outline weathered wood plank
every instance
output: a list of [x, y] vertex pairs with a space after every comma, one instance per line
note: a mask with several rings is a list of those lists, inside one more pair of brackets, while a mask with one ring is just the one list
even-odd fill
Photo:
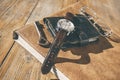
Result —
[[29, 23], [33, 23], [35, 21], [39, 20], [44, 17], [50, 15], [50, 14], [55, 12], [61, 9], [63, 4], [63, 0], [40, 0], [38, 4], [33, 12], [28, 20], [27, 25]]
[[[100, 41], [97, 43], [86, 46], [87, 47], [77, 48], [69, 49], [69, 50], [65, 52], [61, 51], [60, 53], [56, 64], [57, 68], [61, 70], [64, 74], [68, 75], [70, 79], [75, 80], [80, 80], [78, 79], [85, 80], [108, 80], [110, 79], [115, 80], [119, 80], [120, 69], [119, 71], [118, 69], [120, 66], [120, 62], [119, 64], [120, 59], [120, 55], [119, 52], [120, 54], [119, 48], [120, 50], [120, 44], [112, 41], [108, 39], [106, 39], [102, 37], [100, 37]], [[66, 9], [65, 11], [65, 9], [53, 15], [54, 16], [66, 15], [65, 14]], [[74, 11], [73, 12], [78, 11], [78, 8], [74, 9], [73, 8], [69, 8], [67, 11], [73, 10]], [[37, 42], [32, 40], [32, 34], [29, 40], [33, 42], [34, 45]], [[42, 53], [46, 53], [47, 50], [43, 49], [43, 48], [38, 50], [41, 50]], [[111, 29], [114, 29], [114, 26], [112, 26]], [[120, 32], [117, 33], [120, 34]], [[75, 7], [77, 7], [76, 5]], [[110, 22], [109, 24], [111, 24]], [[33, 30], [32, 28], [31, 30]], [[37, 45], [36, 47], [38, 47]], [[107, 18], [106, 19], [107, 21]]]
[[[31, 4], [33, 3], [27, 3], [27, 1], [26, 0], [26, 5], [29, 7], [27, 11], [26, 12], [26, 8], [22, 11], [23, 10], [18, 10], [22, 12], [20, 16], [20, 13], [15, 9], [22, 9], [20, 8], [24, 6], [20, 5], [25, 1], [21, 1], [21, 3], [17, 2], [15, 5], [17, 6], [17, 8], [13, 7], [5, 13], [2, 17], [2, 18], [4, 22], [3, 22], [0, 24], [2, 35], [0, 47], [4, 44], [5, 40], [4, 38], [5, 38], [8, 37], [6, 40], [6, 42], [10, 38], [9, 45], [8, 42], [7, 43], [8, 45], [2, 47], [4, 47], [4, 48], [0, 48], [0, 49], [4, 51], [5, 48], [5, 47], [8, 48], [11, 46], [7, 46], [10, 45], [12, 41], [11, 38], [13, 37], [9, 37], [8, 36], [7, 34], [10, 33], [10, 36], [12, 36], [12, 31], [16, 29], [27, 22], [33, 21], [37, 19], [37, 20], [41, 18], [42, 17], [47, 16], [49, 14], [59, 10], [62, 8], [63, 8], [63, 2], [59, 0], [53, 0], [55, 1], [51, 0], [47, 1], [43, 0], [39, 0], [39, 2], [37, 6], [32, 14], [32, 16], [27, 20], [29, 21], [25, 21], [29, 16], [30, 13], [31, 15], [31, 9], [36, 5], [34, 5], [35, 3]], [[1, 74], [0, 72], [0, 79], [9, 80], [11, 78], [16, 80], [17, 79], [24, 80], [25, 78], [25, 80], [29, 79], [34, 80], [39, 80], [37, 79], [44, 80], [53, 79], [56, 77], [51, 74], [51, 73], [46, 76], [42, 75], [39, 70], [40, 70], [40, 66], [39, 62], [38, 62], [32, 59], [35, 57], [33, 57], [26, 51], [22, 48], [18, 47], [18, 44], [17, 46], [15, 45], [9, 53], [9, 54], [5, 61], [0, 70]], [[28, 58], [27, 62], [29, 63], [30, 60], [30, 65], [27, 66], [27, 63], [24, 63], [24, 58]], [[7, 27], [7, 28], [3, 27], [2, 28], [3, 24], [5, 27], [6, 24]], [[1, 53], [6, 53], [7, 51], [3, 52], [0, 52]], [[48, 13], [44, 15], [44, 12], [46, 12]], [[21, 50], [23, 55], [19, 55], [22, 53], [20, 52]], [[12, 16], [13, 13], [16, 16]], [[17, 24], [12, 24], [15, 22]], [[51, 7], [49, 6], [47, 5], [51, 5]], [[40, 12], [41, 10], [42, 8], [42, 12]], [[21, 19], [21, 15], [23, 16]], [[27, 5], [30, 4], [31, 6]], [[9, 21], [14, 20], [11, 22]], [[8, 23], [7, 26], [6, 23], [7, 23]], [[26, 73], [27, 71], [28, 73], [28, 74]], [[50, 9], [49, 11], [47, 10]], [[9, 28], [11, 29], [6, 29]], [[17, 53], [18, 55], [15, 54]], [[3, 55], [2, 57], [4, 57]], [[16, 12], [13, 12], [14, 11]], [[28, 14], [25, 14], [26, 13]], [[6, 14], [8, 15], [5, 15]], [[20, 17], [17, 17], [18, 16]], [[5, 19], [6, 18], [8, 19]], [[18, 19], [20, 20], [17, 20]], [[8, 30], [8, 33], [7, 32]], [[23, 72], [20, 72], [21, 71]]]
[[[105, 49], [103, 48], [107, 46], [109, 47], [109, 43], [108, 45], [103, 45], [107, 43], [103, 41], [104, 43], [104, 44], [100, 42], [99, 45], [94, 46], [91, 50], [91, 48], [91, 46], [83, 47], [85, 48], [76, 49], [76, 51], [74, 50], [70, 50], [72, 51], [74, 55], [70, 54], [74, 57], [76, 57], [76, 59], [74, 60], [70, 59], [72, 58], [68, 59], [69, 57], [64, 59], [62, 55], [60, 58], [57, 59], [61, 60], [56, 64], [59, 65], [68, 63], [71, 64], [79, 64], [75, 67], [77, 67], [81, 69], [77, 70], [74, 68], [71, 70], [73, 73], [76, 72], [77, 71], [79, 75], [82, 80], [87, 79], [91, 80], [96, 79], [100, 80], [111, 79], [119, 80], [120, 76], [119, 78], [120, 71], [118, 70], [120, 66], [120, 62], [119, 64], [120, 58], [117, 56], [120, 56], [119, 51], [120, 48], [118, 43], [117, 43], [110, 41], [108, 41], [112, 44], [113, 48], [111, 50], [111, 48], [107, 50], [103, 50], [101, 49]], [[35, 80], [40, 79], [47, 80], [50, 78], [54, 78], [54, 76], [50, 77], [52, 76], [47, 75], [47, 77], [42, 75], [41, 75], [39, 71], [35, 71], [37, 70], [41, 67], [40, 66], [39, 62], [38, 62], [30, 56], [28, 52], [24, 51], [25, 50], [21, 48], [16, 46], [18, 44], [15, 44], [15, 46], [11, 52], [9, 53], [13, 54], [12, 53], [16, 54], [16, 53], [18, 54], [13, 56], [14, 55], [9, 56], [5, 62], [4, 66], [5, 67], [1, 69], [8, 69], [7, 73], [4, 75], [2, 74], [4, 80], [8, 80], [13, 77], [13, 79], [23, 79], [30, 80], [28, 79]], [[98, 15], [101, 17], [105, 15], [108, 17], [106, 17], [104, 18], [107, 23], [109, 23], [109, 25], [113, 24], [111, 28], [115, 31], [113, 32], [117, 32], [117, 34], [120, 34], [119, 31], [119, 18], [117, 17], [119, 12], [119, 7], [120, 6], [116, 5], [118, 7], [114, 8], [113, 5], [111, 1], [105, 2], [107, 6], [106, 8], [104, 3], [104, 5], [103, 5], [103, 1], [100, 1], [96, 0], [98, 1], [89, 2], [88, 6], [92, 6], [92, 8], [96, 10]], [[115, 16], [112, 14], [110, 14], [110, 16], [107, 15], [110, 13], [106, 13], [106, 10], [111, 13], [111, 12], [113, 10], [116, 10], [117, 15]], [[82, 63], [86, 63], [83, 61], [87, 61], [90, 57], [90, 64], [83, 65]], [[65, 70], [70, 70], [70, 67], [69, 64]], [[83, 60], [79, 57], [83, 57], [81, 56], [86, 57], [85, 60]], [[75, 79], [76, 79], [76, 76], [74, 75], [70, 76]], [[104, 7], [102, 9], [101, 6], [103, 6]], [[27, 63], [23, 61], [27, 61], [28, 63]], [[95, 54], [90, 54], [90, 53], [94, 53]], [[112, 15], [112, 19], [110, 18]], [[88, 48], [90, 48], [90, 49], [86, 50]], [[116, 0], [114, 1], [118, 2]], [[115, 3], [114, 5], [117, 3], [113, 2]], [[111, 8], [113, 8], [113, 9], [111, 10]], [[12, 65], [9, 64], [12, 63]], [[5, 73], [4, 70], [3, 73]], [[73, 74], [71, 73], [69, 73], [69, 74]], [[116, 25], [115, 27], [113, 26]], [[22, 54], [24, 55], [19, 55]], [[14, 60], [11, 59], [13, 58]], [[21, 63], [16, 63], [19, 62]], [[9, 65], [9, 70], [8, 68]], [[65, 55], [67, 55], [66, 53]], [[15, 56], [15, 58], [13, 57]], [[28, 64], [28, 66], [26, 65]], [[15, 70], [16, 68], [16, 72]], [[30, 75], [29, 73], [30, 71]], [[14, 75], [15, 73], [15, 77]], [[112, 4], [112, 7], [111, 6]], [[105, 14], [104, 13], [105, 11]], [[115, 28], [117, 29], [114, 29]], [[18, 49], [19, 48], [21, 49]], [[69, 54], [69, 51], [68, 52]], [[101, 54], [98, 54], [99, 53]], [[26, 57], [23, 57], [24, 56]], [[26, 59], [27, 57], [27, 60]], [[19, 72], [21, 73], [18, 73]]]
[[76, 2], [81, 1], [79, 0], [64, 0], [63, 3], [63, 7], [67, 7], [67, 6]]
[[35, 21], [42, 19], [44, 17], [50, 16], [49, 15], [54, 13], [58, 11], [63, 8], [67, 7], [67, 6], [76, 2], [78, 1], [76, 0], [40, 0], [37, 7], [36, 7], [34, 11], [31, 15], [27, 23], [28, 24], [29, 23], [33, 23]]
[[9, 10], [5, 12], [3, 16], [0, 17], [0, 30], [1, 34], [0, 45], [0, 63], [1, 65], [2, 61], [9, 50], [11, 46], [13, 43], [12, 34], [13, 30], [17, 29], [18, 28], [26, 23], [28, 18], [31, 13], [31, 12], [37, 4], [38, 0], [25, 0], [27, 1], [22, 0], [18, 0], [15, 4], [15, 5], [12, 6]]
[[[47, 77], [42, 75], [41, 76], [40, 68], [41, 66], [39, 62], [33, 57], [24, 49], [18, 44], [15, 43], [14, 47], [12, 48], [8, 57], [5, 61], [6, 63], [2, 65], [4, 65], [3, 71], [2, 69], [0, 72], [0, 80], [10, 80], [8, 79], [15, 80], [43, 80], [56, 79], [56, 77], [52, 74], [48, 74]], [[3, 75], [4, 71], [5, 71], [4, 69], [6, 69], [8, 70], [7, 71], [5, 75]], [[7, 69], [7, 67], [9, 64], [9, 68]]]
[[3, 0], [1, 1], [0, 2], [0, 16], [1, 16], [10, 8], [14, 5], [17, 0]]

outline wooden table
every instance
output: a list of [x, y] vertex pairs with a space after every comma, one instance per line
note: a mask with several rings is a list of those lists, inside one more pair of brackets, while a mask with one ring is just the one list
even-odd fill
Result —
[[[20, 45], [13, 41], [12, 36], [12, 32], [17, 29], [26, 24], [33, 23], [33, 22], [51, 14], [52, 13], [56, 12], [69, 5], [82, 0], [0, 0], [0, 80], [27, 80], [45, 80], [56, 79], [56, 76], [52, 74], [42, 75], [40, 71], [41, 65], [38, 61], [23, 48]], [[79, 54], [88, 56], [88, 53], [96, 53], [94, 54], [89, 54], [89, 59], [90, 57], [91, 62], [88, 63], [88, 66], [83, 65], [82, 64], [80, 68], [81, 72], [80, 74], [82, 80], [91, 80], [96, 79], [101, 80], [119, 80], [120, 78], [120, 69], [119, 71], [120, 63], [120, 50], [119, 52], [120, 46], [120, 41], [118, 38], [118, 43], [113, 42], [109, 40], [107, 40], [108, 44], [104, 46], [104, 44], [100, 43], [98, 44], [102, 46], [102, 47], [95, 45], [95, 47], [88, 49], [82, 48], [77, 51], [83, 51], [82, 53], [76, 54], [74, 55], [79, 55]], [[100, 17], [104, 18], [105, 22], [112, 26], [111, 28], [112, 28], [115, 33], [119, 35], [120, 33], [120, 27], [119, 21], [120, 23], [119, 12], [120, 14], [119, 0], [91, 0], [93, 1], [88, 1], [88, 6], [91, 6], [96, 11], [99, 16]], [[73, 61], [64, 59], [66, 60], [62, 62], [69, 61]], [[105, 49], [103, 49], [107, 47], [109, 48]], [[101, 53], [102, 54], [97, 54], [97, 53]], [[88, 45], [86, 48], [89, 47]], [[107, 43], [103, 42], [106, 44], [107, 44]]]
[[50, 15], [50, 14], [62, 9], [63, 8], [78, 1], [79, 0], [0, 0], [0, 67], [0, 80], [10, 80], [8, 79], [17, 80], [36, 80], [40, 79], [41, 80], [56, 79], [56, 78], [53, 74], [49, 74], [46, 76], [42, 75], [40, 72], [40, 70], [41, 64], [31, 55], [23, 48], [20, 45], [13, 41], [12, 36], [12, 32], [17, 29], [18, 29], [24, 25], [29, 23], [33, 23], [34, 21], [39, 20], [44, 17]]

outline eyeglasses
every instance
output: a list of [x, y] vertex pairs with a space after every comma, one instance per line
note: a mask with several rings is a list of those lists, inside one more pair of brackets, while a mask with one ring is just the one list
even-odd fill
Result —
[[106, 37], [110, 37], [112, 33], [112, 31], [109, 26], [105, 23], [104, 22], [101, 18], [99, 18], [94, 10], [86, 6], [83, 6], [79, 11], [80, 14], [84, 15], [93, 26], [94, 27], [95, 27], [97, 31], [98, 31], [101, 36]]

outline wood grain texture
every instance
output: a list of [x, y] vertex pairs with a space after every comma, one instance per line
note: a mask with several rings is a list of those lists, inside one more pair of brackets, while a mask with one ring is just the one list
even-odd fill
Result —
[[31, 15], [27, 22], [27, 24], [32, 23], [35, 21], [39, 20], [52, 14], [62, 9], [63, 8], [67, 7], [67, 6], [76, 2], [79, 2], [76, 0], [47, 0], [49, 1], [45, 0], [40, 0], [34, 11]]
[[0, 3], [0, 13], [1, 11], [0, 16], [1, 16], [10, 8], [14, 5], [17, 0], [1, 0]]
[[[42, 75], [40, 72], [40, 68], [41, 64], [32, 56], [25, 50], [18, 45], [16, 43], [14, 46], [13, 42], [12, 35], [13, 30], [15, 30], [19, 28], [23, 25], [27, 23], [34, 22], [34, 21], [46, 16], [59, 10], [62, 8], [64, 8], [63, 5], [64, 0], [48, 0], [50, 1], [44, 0], [39, 0], [39, 2], [36, 1], [38, 0], [15, 0], [17, 1], [13, 0], [1, 0], [2, 3], [0, 3], [1, 8], [0, 25], [0, 55], [0, 61], [2, 61], [8, 52], [8, 55], [4, 61], [3, 65], [0, 68], [0, 79], [7, 80], [11, 79], [14, 80], [43, 80], [56, 79], [56, 77], [52, 74], [51, 73], [47, 75]], [[9, 52], [8, 51], [11, 48], [11, 47], [13, 43], [13, 47], [12, 48]], [[72, 5], [74, 3], [72, 2], [71, 2]], [[29, 65], [26, 63], [30, 63]], [[69, 3], [68, 6], [70, 3], [70, 1]], [[67, 5], [67, 2], [66, 3]]]
[[[56, 77], [52, 74], [48, 74], [47, 77], [46, 77], [42, 75], [41, 76], [40, 68], [41, 66], [39, 62], [33, 57], [29, 54], [28, 56], [28, 52], [24, 49], [21, 47], [20, 46], [20, 45], [15, 43], [14, 47], [11, 49], [10, 54], [6, 60], [5, 62], [6, 62], [5, 64], [3, 64], [5, 67], [2, 69], [7, 69], [7, 71], [3, 78], [1, 77], [0, 78], [0, 80], [11, 80], [9, 79], [16, 80], [45, 80], [52, 79], [56, 79]], [[4, 70], [1, 70], [0, 73], [1, 75], [0, 76], [1, 76], [3, 76]], [[8, 70], [6, 66], [9, 65], [9, 66]], [[10, 63], [6, 63], [8, 62]]]
[[23, 0], [18, 0], [13, 6], [4, 13], [4, 15], [0, 17], [0, 30], [1, 34], [0, 45], [0, 63], [1, 65], [2, 61], [8, 52], [13, 43], [12, 34], [13, 31], [26, 23], [28, 19], [30, 14], [31, 14], [31, 12], [37, 3], [37, 0], [33, 0], [29, 1], [30, 0], [23, 1], [25, 0], [21, 1]]
[[[65, 73], [72, 76], [69, 78], [74, 78], [74, 80], [78, 80], [76, 76], [72, 73], [77, 73], [81, 80], [96, 80], [94, 79], [101, 80], [119, 80], [120, 70], [119, 71], [120, 63], [120, 57], [119, 59], [120, 53], [119, 55], [120, 44], [112, 41], [111, 40], [107, 40], [101, 37], [100, 42], [96, 44], [89, 46], [81, 48], [71, 49], [70, 51], [66, 51], [64, 55], [59, 55], [56, 66], [57, 65], [68, 64], [65, 69], [61, 69], [64, 71], [72, 71], [69, 73]], [[48, 1], [44, 0], [39, 0], [38, 4], [35, 9], [35, 4], [36, 6], [37, 2], [32, 0], [34, 2], [29, 2], [29, 0], [17, 0], [14, 4], [14, 0], [4, 0], [0, 0], [0, 5], [5, 7], [2, 8], [0, 7], [0, 15], [2, 14], [2, 16], [0, 16], [0, 31], [1, 36], [0, 41], [0, 54], [5, 54], [4, 55], [0, 55], [0, 60], [2, 60], [12, 45], [13, 41], [12, 38], [12, 31], [19, 28], [22, 25], [26, 24], [26, 22], [29, 23], [34, 22], [34, 20], [39, 20], [39, 19], [59, 10], [64, 7], [65, 7], [69, 4], [73, 4], [74, 0], [56, 0], [54, 1], [55, 3], [52, 2], [52, 0]], [[8, 79], [16, 80], [45, 80], [54, 79], [55, 77], [54, 75], [50, 74], [46, 75], [42, 75], [39, 71], [41, 64], [25, 50], [15, 43], [15, 44], [9, 54], [4, 63], [0, 69], [0, 80], [10, 80]], [[110, 26], [113, 31], [113, 32], [118, 35], [115, 37], [119, 37], [120, 33], [119, 24], [120, 21], [119, 17], [120, 9], [119, 4], [119, 0], [91, 0], [93, 1], [88, 0], [86, 4], [86, 5], [95, 10], [98, 16], [104, 19], [106, 23]], [[77, 65], [76, 68], [75, 68], [69, 65], [72, 65], [70, 64]], [[51, 11], [47, 10], [49, 7], [48, 5], [52, 6], [50, 7]], [[57, 15], [55, 16], [62, 14], [59, 12], [55, 14]], [[9, 35], [10, 33], [11, 37], [9, 37], [8, 33]], [[77, 67], [80, 70], [76, 70]], [[5, 4], [8, 6], [3, 6]], [[41, 7], [43, 5], [46, 7]], [[58, 7], [54, 7], [54, 5], [56, 6]], [[23, 6], [25, 7], [23, 10]], [[68, 54], [71, 53], [72, 51], [72, 54]], [[63, 57], [66, 56], [66, 58]]]
[[[109, 39], [103, 38], [105, 37], [100, 37], [100, 38], [99, 42], [83, 47], [79, 48], [72, 48], [65, 51], [60, 50], [59, 57], [57, 59], [56, 63], [56, 67], [65, 74], [69, 78], [72, 80], [80, 80], [78, 79], [85, 80], [119, 80], [119, 78], [120, 70], [118, 70], [120, 66], [120, 62], [119, 64], [120, 58], [117, 56], [120, 56], [120, 50], [119, 52], [120, 47], [120, 43], [115, 42]], [[37, 35], [38, 34], [34, 32], [35, 30], [34, 25], [32, 24], [30, 24], [28, 30], [24, 30], [23, 33], [21, 29], [21, 31], [25, 38], [27, 37], [28, 38], [24, 40], [28, 40], [28, 42], [32, 44], [29, 45], [34, 45], [35, 49], [41, 53], [41, 54], [45, 56], [48, 51], [49, 50], [42, 47], [41, 47], [36, 43], [38, 39], [38, 37], [33, 35]], [[89, 5], [89, 3], [81, 2], [83, 3], [77, 3], [73, 5], [68, 8], [63, 9], [63, 10], [56, 13], [50, 16], [64, 16], [66, 12], [78, 13], [79, 8], [86, 5]], [[45, 32], [49, 35], [47, 36], [49, 40], [52, 40], [47, 31]], [[33, 33], [31, 33], [31, 37], [29, 37], [29, 33], [32, 32], [33, 30]], [[114, 28], [115, 27], [111, 26], [111, 29], [114, 30]], [[33, 40], [33, 36], [34, 38], [36, 40]], [[109, 25], [111, 24], [110, 22]], [[116, 33], [119, 34], [120, 34], [120, 33]], [[91, 6], [90, 8], [92, 8]], [[107, 18], [106, 19], [107, 21]]]

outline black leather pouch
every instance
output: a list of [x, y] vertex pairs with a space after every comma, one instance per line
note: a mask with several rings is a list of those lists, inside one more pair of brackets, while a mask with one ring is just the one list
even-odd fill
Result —
[[[71, 20], [73, 23], [75, 27], [75, 30], [68, 35], [70, 36], [67, 36], [62, 46], [61, 47], [62, 49], [75, 47], [79, 47], [84, 46], [90, 43], [94, 42], [98, 40], [99, 35], [98, 31], [94, 27], [84, 15], [76, 14], [73, 19], [74, 20]], [[46, 23], [46, 26], [53, 38], [55, 38], [56, 34], [59, 29], [57, 28], [57, 24], [58, 20], [63, 19], [65, 18], [63, 17], [47, 17], [43, 19], [44, 23], [45, 25]]]

